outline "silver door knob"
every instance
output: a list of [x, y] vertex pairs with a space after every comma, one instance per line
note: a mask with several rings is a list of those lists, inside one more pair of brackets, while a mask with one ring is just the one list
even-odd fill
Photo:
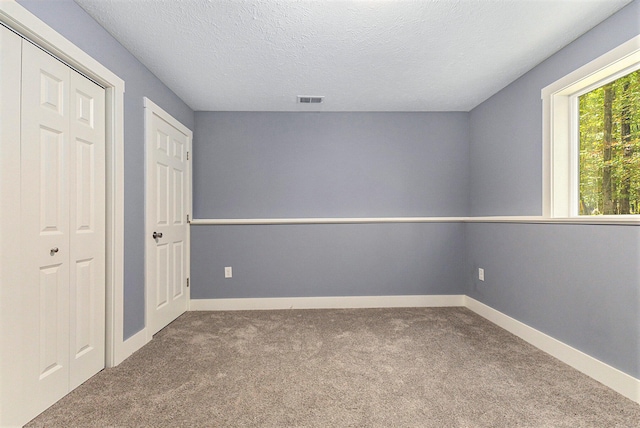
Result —
[[153, 236], [154, 239], [162, 238], [163, 234], [164, 233], [159, 232], [155, 232], [154, 230], [152, 237]]
[[54, 254], [59, 252], [59, 248], [57, 247], [55, 247], [50, 250], [51, 254], [51, 255], [55, 255]]

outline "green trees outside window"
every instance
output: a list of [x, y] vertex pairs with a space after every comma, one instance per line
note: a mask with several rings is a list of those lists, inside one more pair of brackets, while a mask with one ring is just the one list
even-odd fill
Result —
[[603, 215], [640, 214], [640, 69], [579, 97], [579, 215]]

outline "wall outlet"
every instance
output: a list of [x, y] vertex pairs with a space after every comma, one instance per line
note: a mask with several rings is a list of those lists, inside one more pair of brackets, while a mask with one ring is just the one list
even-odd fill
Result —
[[478, 268], [478, 278], [480, 281], [484, 281], [485, 280], [484, 275], [484, 269], [482, 268]]
[[232, 267], [225, 267], [225, 278], [232, 278]]

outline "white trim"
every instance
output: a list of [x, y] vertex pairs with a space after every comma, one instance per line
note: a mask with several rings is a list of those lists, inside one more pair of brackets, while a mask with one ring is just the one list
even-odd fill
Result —
[[555, 224], [595, 224], [640, 225], [640, 215], [627, 215], [625, 216], [591, 216], [552, 218], [541, 216], [496, 216], [474, 217], [383, 217], [361, 218], [278, 218], [230, 219], [195, 219], [191, 220], [191, 225], [281, 225], [304, 224], [350, 224], [395, 223], [512, 223]]
[[499, 216], [477, 217], [469, 217], [463, 222], [470, 223], [510, 223], [533, 224], [572, 224], [595, 225], [640, 225], [640, 216], [636, 215], [618, 216], [591, 216], [569, 217], [560, 217], [550, 218], [542, 216]]
[[640, 68], [640, 34], [542, 89], [541, 93], [543, 104], [543, 213], [544, 217], [557, 217], [577, 216], [577, 158], [572, 142], [577, 134], [577, 125], [574, 120], [577, 100], [577, 96]]
[[156, 115], [171, 125], [190, 138], [191, 141], [193, 133], [189, 128], [176, 119], [163, 109], [148, 98], [143, 96], [143, 105], [145, 109], [148, 109]]
[[464, 301], [464, 306], [481, 316], [524, 340], [539, 349], [576, 369], [635, 402], [640, 404], [640, 380], [633, 377], [590, 356], [554, 338], [531, 327], [492, 308], [466, 295]]
[[192, 220], [191, 224], [196, 225], [261, 225], [284, 224], [344, 224], [367, 223], [426, 223], [457, 222], [464, 221], [467, 217], [372, 217], [370, 218], [259, 218], [237, 219], [196, 219]]
[[17, 3], [13, 0], [2, 0], [0, 4], [0, 22], [47, 50], [93, 80], [106, 88], [106, 118], [107, 176], [106, 193], [107, 197], [106, 236], [107, 247], [106, 260], [106, 367], [114, 366], [123, 361], [117, 357], [122, 354], [123, 338], [123, 276], [124, 204], [123, 200], [124, 172], [123, 156], [124, 148], [124, 97], [125, 85], [124, 81]]
[[119, 353], [118, 358], [123, 361], [151, 341], [152, 337], [148, 337], [147, 330], [148, 329], [144, 328], [132, 336], [124, 341], [122, 345], [119, 349]]
[[335, 309], [358, 308], [431, 307], [456, 307], [464, 305], [464, 295], [401, 295], [397, 296], [354, 296], [332, 297], [302, 297], [280, 298], [248, 298], [226, 299], [191, 299], [191, 311], [225, 311], [248, 310], [271, 310], [294, 309]]
[[112, 101], [106, 105], [106, 123], [112, 123], [111, 127], [107, 126], [106, 133], [106, 140], [115, 142], [112, 146], [107, 145], [106, 161], [106, 204], [107, 209], [106, 232], [107, 251], [105, 260], [106, 264], [106, 367], [115, 367], [125, 359], [119, 357], [124, 340], [124, 142], [124, 85], [121, 90], [113, 87], [106, 89], [106, 98]]
[[23, 295], [21, 265], [24, 256], [22, 246], [9, 243], [20, 243], [23, 237], [21, 224], [21, 164], [20, 160], [21, 142], [21, 54], [22, 39], [5, 28], [0, 27], [0, 132], [0, 244], [0, 313], [0, 426], [20, 425], [24, 406], [24, 383], [21, 375], [24, 357], [22, 350], [23, 315], [21, 310]]

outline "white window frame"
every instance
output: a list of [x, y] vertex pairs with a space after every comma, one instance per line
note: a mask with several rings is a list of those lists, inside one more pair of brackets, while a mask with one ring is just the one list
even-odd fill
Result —
[[600, 219], [604, 222], [622, 221], [640, 217], [635, 215], [580, 216], [578, 212], [579, 188], [579, 148], [578, 97], [632, 72], [640, 69], [640, 34], [580, 68], [542, 89], [543, 111], [543, 216], [549, 218], [581, 218]]

